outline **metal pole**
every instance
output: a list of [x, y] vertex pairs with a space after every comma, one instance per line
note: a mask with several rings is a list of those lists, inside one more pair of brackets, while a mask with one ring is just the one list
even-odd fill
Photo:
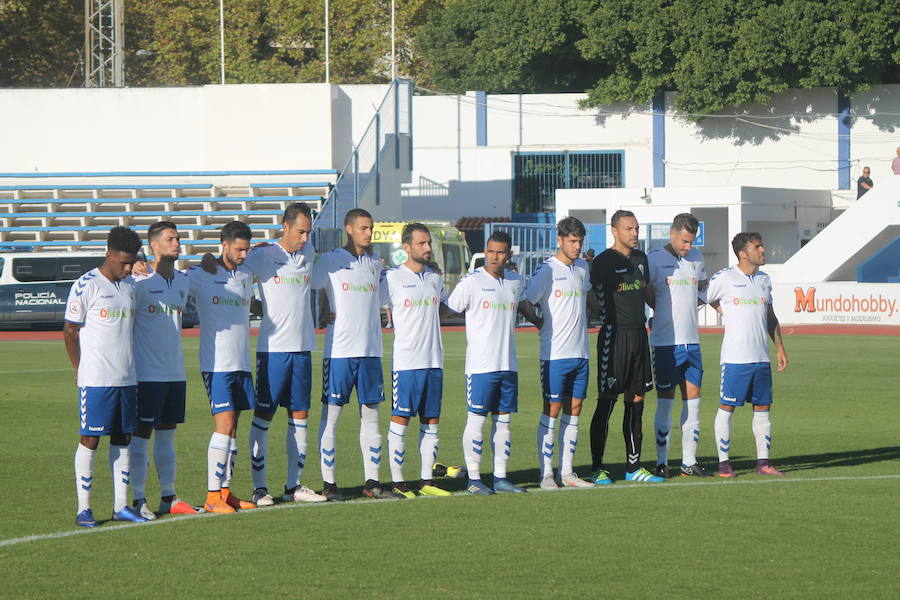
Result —
[[380, 146], [381, 134], [380, 113], [376, 111], [375, 118], [375, 200], [375, 205], [380, 206], [381, 192], [380, 185], [381, 181], [380, 166]]
[[329, 17], [329, 0], [325, 0], [324, 6], [325, 10], [325, 83], [330, 83], [330, 40]]
[[393, 82], [394, 124], [395, 169], [400, 170], [400, 126], [399, 128], [400, 115], [399, 80], [395, 78]]
[[220, 64], [221, 84], [225, 85], [225, 53], [224, 30], [224, 0], [219, 0], [220, 18]]
[[396, 80], [397, 77], [396, 60], [395, 25], [395, 0], [391, 0], [391, 50], [392, 80]]

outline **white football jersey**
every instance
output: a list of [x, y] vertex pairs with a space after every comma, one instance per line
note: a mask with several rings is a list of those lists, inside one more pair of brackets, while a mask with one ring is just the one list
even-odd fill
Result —
[[167, 279], [157, 273], [134, 276], [135, 295], [134, 354], [137, 380], [143, 382], [185, 381], [185, 375], [181, 334], [182, 317], [190, 294], [188, 276], [176, 270], [172, 279]]
[[310, 300], [310, 286], [313, 266], [315, 261], [315, 251], [311, 243], [307, 243], [302, 250], [289, 254], [279, 243], [270, 245], [252, 250], [244, 263], [256, 277], [264, 307], [257, 345], [257, 352], [302, 352], [315, 350], [316, 344]]
[[736, 265], [721, 270], [712, 277], [707, 292], [707, 301], [711, 303], [718, 300], [723, 311], [725, 331], [721, 349], [720, 362], [732, 364], [770, 362], [768, 342], [767, 319], [768, 308], [772, 302], [772, 285], [769, 276], [760, 270], [755, 275], [746, 275]]
[[384, 302], [381, 279], [383, 268], [380, 257], [376, 254], [353, 255], [343, 248], [338, 248], [320, 256], [313, 270], [313, 288], [326, 291], [331, 311], [336, 314], [335, 321], [327, 327], [324, 345], [324, 357], [332, 358], [382, 357], [382, 342], [380, 308]]
[[698, 290], [699, 283], [707, 279], [703, 256], [696, 248], [692, 248], [685, 257], [677, 257], [663, 247], [652, 252], [648, 256], [651, 283], [655, 292], [655, 305], [650, 340], [651, 346], [667, 346], [687, 344], [699, 344], [698, 317], [698, 300], [701, 296]]
[[132, 332], [134, 316], [134, 283], [128, 279], [113, 283], [102, 274], [97, 267], [75, 280], [70, 290], [65, 316], [65, 320], [82, 326], [79, 333], [80, 359], [76, 383], [80, 387], [119, 387], [136, 385], [135, 369], [132, 345]]
[[215, 276], [208, 273], [198, 266], [192, 267], [188, 272], [191, 295], [195, 297], [200, 325], [200, 372], [251, 372], [249, 357], [249, 324], [250, 306], [253, 295], [251, 270], [241, 265], [229, 272], [218, 264]]
[[524, 295], [524, 283], [520, 275], [511, 271], [505, 271], [504, 278], [497, 280], [482, 268], [477, 269], [460, 280], [447, 300], [447, 306], [458, 313], [465, 312], [467, 345], [465, 371], [466, 375], [502, 371], [518, 371], [515, 344], [515, 332], [518, 305]]
[[443, 368], [443, 355], [439, 311], [441, 302], [445, 301], [447, 297], [441, 276], [427, 268], [421, 273], [415, 273], [404, 265], [386, 271], [385, 284], [389, 295], [394, 327], [393, 360], [392, 371], [432, 368]]
[[538, 267], [525, 287], [524, 299], [540, 307], [543, 320], [543, 325], [539, 332], [540, 340], [540, 360], [577, 359], [589, 359], [587, 320], [586, 292], [592, 288], [587, 263], [579, 258], [571, 265], [566, 265], [554, 256], [548, 259]]

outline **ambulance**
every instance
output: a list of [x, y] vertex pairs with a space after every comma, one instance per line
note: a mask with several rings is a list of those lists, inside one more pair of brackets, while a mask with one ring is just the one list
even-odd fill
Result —
[[[445, 285], [448, 292], [452, 290], [461, 277], [467, 273], [471, 254], [461, 231], [447, 221], [419, 221], [429, 229], [432, 237], [432, 250], [433, 258], [442, 272]], [[372, 240], [373, 250], [382, 257], [386, 268], [392, 268], [404, 263], [407, 259], [407, 254], [404, 250], [401, 241], [402, 228], [409, 222], [375, 222]]]

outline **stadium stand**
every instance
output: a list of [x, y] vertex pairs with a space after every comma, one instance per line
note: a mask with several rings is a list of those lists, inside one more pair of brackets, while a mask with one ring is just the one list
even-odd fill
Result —
[[152, 222], [164, 219], [174, 221], [182, 232], [186, 255], [181, 266], [205, 252], [218, 249], [218, 228], [232, 220], [242, 220], [250, 226], [256, 242], [278, 238], [281, 215], [288, 204], [299, 201], [307, 203], [316, 214], [335, 184], [338, 174], [335, 170], [279, 171], [121, 172], [85, 173], [0, 173], [0, 212], [0, 246], [14, 249], [78, 251], [104, 245], [109, 227], [126, 224], [142, 234]]

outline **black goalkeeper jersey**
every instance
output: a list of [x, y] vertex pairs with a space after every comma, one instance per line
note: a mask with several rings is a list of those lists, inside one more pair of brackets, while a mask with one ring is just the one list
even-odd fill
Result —
[[645, 317], [646, 291], [649, 280], [649, 267], [646, 253], [636, 249], [627, 257], [610, 247], [592, 260], [590, 276], [594, 294], [605, 316], [605, 322], [620, 327], [645, 327]]

